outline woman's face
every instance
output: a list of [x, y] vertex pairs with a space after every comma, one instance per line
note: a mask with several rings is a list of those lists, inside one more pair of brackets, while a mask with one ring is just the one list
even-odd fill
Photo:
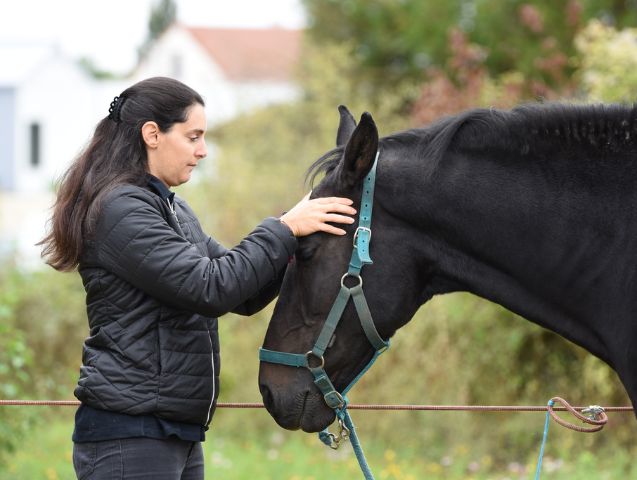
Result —
[[169, 187], [177, 186], [186, 182], [190, 179], [193, 170], [201, 159], [207, 155], [207, 149], [204, 138], [207, 124], [204, 107], [197, 103], [189, 108], [186, 121], [182, 123], [176, 123], [166, 132], [156, 131], [156, 143], [151, 144], [147, 142], [149, 173], [160, 179]]

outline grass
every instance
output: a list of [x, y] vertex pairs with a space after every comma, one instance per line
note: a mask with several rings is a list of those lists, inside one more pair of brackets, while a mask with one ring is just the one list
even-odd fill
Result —
[[[222, 429], [224, 412], [218, 412], [217, 428], [211, 432], [205, 444], [206, 479], [243, 480], [316, 480], [323, 478], [338, 480], [363, 478], [349, 443], [336, 452], [324, 447], [315, 436], [294, 432], [287, 432], [274, 427], [269, 433], [249, 432], [249, 424], [241, 434], [232, 435]], [[491, 457], [473, 458], [470, 445], [457, 445], [449, 448], [448, 454], [436, 459], [427, 458], [427, 453], [406, 448], [390, 449], [378, 439], [361, 438], [371, 467], [377, 480], [497, 480], [533, 479], [536, 452], [530, 452], [528, 461], [513, 461], [505, 465], [496, 465]], [[41, 422], [35, 424], [32, 438], [26, 438], [23, 447], [13, 454], [5, 470], [0, 470], [0, 480], [71, 480], [75, 478], [72, 465], [72, 445], [70, 439], [73, 421], [73, 409], [56, 411], [56, 417], [41, 416]], [[576, 451], [565, 459], [552, 458], [548, 453], [544, 460], [543, 480], [612, 480], [620, 478], [637, 478], [637, 466], [628, 455], [618, 451], [609, 456], [600, 452]], [[250, 412], [240, 413], [249, 417]]]

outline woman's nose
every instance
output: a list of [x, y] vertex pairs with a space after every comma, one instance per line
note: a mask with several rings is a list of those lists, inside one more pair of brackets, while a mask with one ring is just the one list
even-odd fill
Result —
[[196, 156], [201, 159], [206, 157], [208, 152], [207, 151], [207, 147], [204, 141], [202, 143], [196, 152]]

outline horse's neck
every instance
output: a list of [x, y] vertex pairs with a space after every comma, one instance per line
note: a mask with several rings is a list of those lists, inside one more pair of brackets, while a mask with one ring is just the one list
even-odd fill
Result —
[[[454, 154], [443, 159], [427, 183], [418, 188], [411, 177], [412, 187], [404, 190], [423, 206], [413, 210], [421, 217], [412, 219], [421, 225], [424, 238], [434, 244], [440, 273], [458, 282], [463, 288], [500, 304], [563, 335], [603, 357], [588, 340], [597, 328], [598, 318], [608, 313], [607, 304], [599, 301], [600, 296], [607, 301], [624, 296], [634, 270], [626, 268], [627, 260], [631, 265], [637, 252], [634, 206], [637, 202], [634, 194], [619, 195], [613, 184], [617, 175], [609, 169], [600, 169], [599, 175], [574, 171], [556, 163], [553, 171], [529, 159], [493, 159]], [[422, 252], [432, 251], [425, 245]]]

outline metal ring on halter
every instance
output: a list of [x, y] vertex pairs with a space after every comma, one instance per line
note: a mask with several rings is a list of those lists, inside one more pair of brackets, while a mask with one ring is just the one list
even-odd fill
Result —
[[[324, 357], [322, 356], [317, 355], [312, 351], [308, 351], [305, 355], [306, 358], [307, 368], [323, 368], [324, 366]], [[319, 360], [320, 360], [320, 365], [318, 366], [312, 367], [310, 364], [310, 355]]]
[[363, 283], [363, 280], [361, 276], [359, 275], [355, 275], [348, 273], [346, 273], [342, 276], [341, 281], [341, 286], [344, 288], [353, 288], [351, 287], [346, 287], [344, 283], [346, 277], [351, 277], [355, 278], [359, 280], [359, 284], [358, 286], [362, 287]]

